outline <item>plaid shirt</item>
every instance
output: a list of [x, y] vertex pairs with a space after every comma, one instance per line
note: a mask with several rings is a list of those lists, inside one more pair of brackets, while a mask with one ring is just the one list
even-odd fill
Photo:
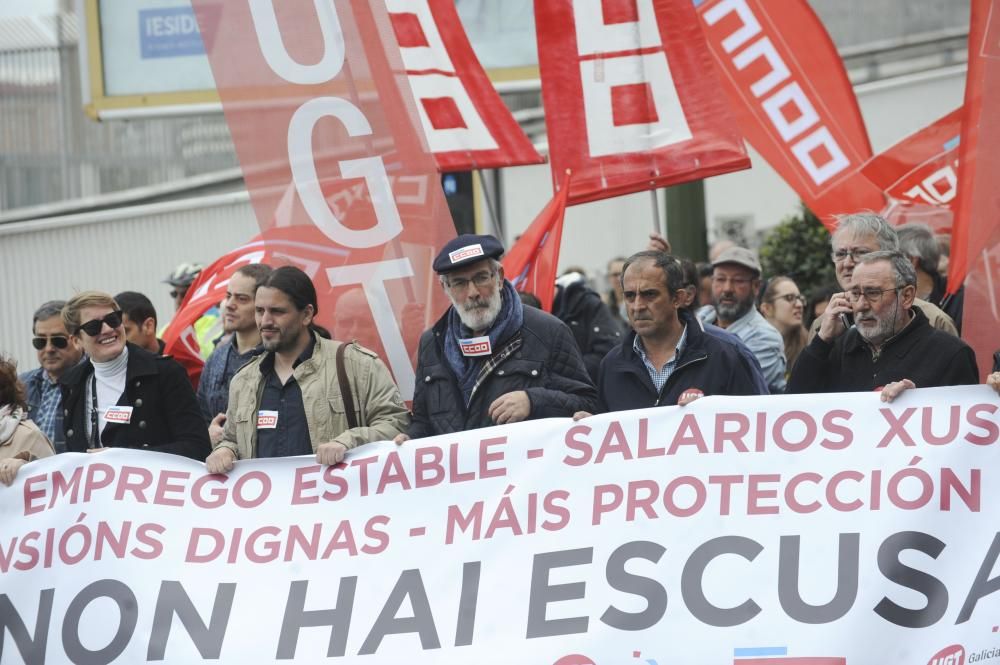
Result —
[[[504, 361], [522, 347], [523, 341], [519, 330], [512, 339], [503, 347], [485, 361], [482, 366], [477, 376], [475, 384], [469, 398], [469, 403], [478, 388], [493, 371], [497, 367]], [[466, 403], [466, 408], [470, 405]]]
[[65, 437], [63, 429], [63, 415], [61, 391], [57, 382], [53, 382], [43, 369], [40, 367], [23, 374], [18, 378], [27, 387], [28, 416], [49, 439], [53, 444], [57, 453], [65, 452]]
[[637, 334], [634, 340], [633, 347], [636, 352], [642, 359], [658, 393], [662, 391], [663, 387], [677, 366], [678, 360], [682, 352], [686, 341], [687, 327], [686, 324], [677, 343], [673, 357], [661, 368], [657, 368], [652, 364], [648, 358], [643, 345], [641, 337]]

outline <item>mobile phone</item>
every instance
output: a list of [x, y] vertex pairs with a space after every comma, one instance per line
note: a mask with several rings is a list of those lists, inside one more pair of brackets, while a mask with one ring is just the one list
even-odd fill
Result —
[[840, 313], [840, 319], [846, 330], [850, 330], [853, 326], [853, 322], [852, 318], [849, 314], [845, 313]]

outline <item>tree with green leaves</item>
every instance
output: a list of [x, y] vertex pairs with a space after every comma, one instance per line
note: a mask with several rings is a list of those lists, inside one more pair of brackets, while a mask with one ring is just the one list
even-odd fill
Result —
[[830, 234], [815, 215], [802, 204], [799, 213], [786, 218], [769, 232], [765, 238], [759, 253], [765, 278], [783, 275], [791, 277], [796, 283], [802, 293], [807, 294], [816, 288], [837, 284], [831, 254]]

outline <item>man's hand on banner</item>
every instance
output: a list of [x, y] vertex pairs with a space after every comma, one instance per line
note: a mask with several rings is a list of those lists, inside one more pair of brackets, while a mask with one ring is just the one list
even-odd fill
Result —
[[523, 421], [530, 415], [531, 407], [530, 399], [525, 391], [515, 391], [503, 395], [495, 400], [489, 407], [489, 415], [495, 424], [499, 425]]
[[211, 442], [213, 446], [217, 444], [223, 439], [224, 433], [224, 425], [226, 421], [226, 415], [223, 413], [218, 413], [212, 420], [208, 428]]
[[987, 385], [991, 386], [1000, 396], [1000, 372], [994, 372], [987, 376]]
[[400, 445], [405, 442], [410, 440], [410, 437], [405, 433], [401, 433], [396, 435], [393, 440], [396, 445]]
[[576, 411], [572, 417], [573, 421], [579, 421], [585, 418], [592, 416], [593, 414], [589, 412], [583, 411]]
[[213, 451], [206, 459], [206, 467], [208, 472], [212, 474], [222, 474], [230, 472], [233, 468], [237, 458], [235, 452], [228, 448], [224, 447], [220, 447]]
[[650, 251], [657, 251], [669, 254], [671, 253], [672, 249], [671, 245], [667, 238], [659, 233], [654, 231], [649, 234], [649, 243], [647, 249]]
[[347, 451], [347, 447], [337, 441], [321, 444], [316, 451], [316, 459], [319, 464], [332, 466], [341, 462], [344, 458]]
[[914, 382], [908, 379], [904, 379], [899, 381], [888, 383], [882, 390], [880, 396], [881, 401], [886, 402], [891, 402], [897, 397], [905, 391], [909, 389], [915, 388]]

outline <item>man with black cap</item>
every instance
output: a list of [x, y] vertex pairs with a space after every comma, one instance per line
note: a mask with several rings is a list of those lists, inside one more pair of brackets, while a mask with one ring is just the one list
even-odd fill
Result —
[[567, 326], [552, 315], [523, 305], [497, 259], [505, 252], [502, 244], [493, 236], [463, 234], [445, 245], [432, 264], [452, 305], [440, 320], [420, 338], [412, 421], [406, 433], [395, 437], [398, 444], [404, 440], [532, 419], [572, 416], [576, 411], [594, 411], [597, 394], [585, 368], [580, 352]]
[[753, 353], [759, 362], [762, 373], [770, 391], [774, 393], [784, 392], [786, 383], [784, 345], [781, 335], [755, 308], [755, 298], [760, 286], [761, 266], [753, 252], [746, 248], [734, 246], [724, 250], [713, 262], [712, 289], [713, 303], [699, 310], [698, 315], [702, 322], [715, 324], [740, 338]]

